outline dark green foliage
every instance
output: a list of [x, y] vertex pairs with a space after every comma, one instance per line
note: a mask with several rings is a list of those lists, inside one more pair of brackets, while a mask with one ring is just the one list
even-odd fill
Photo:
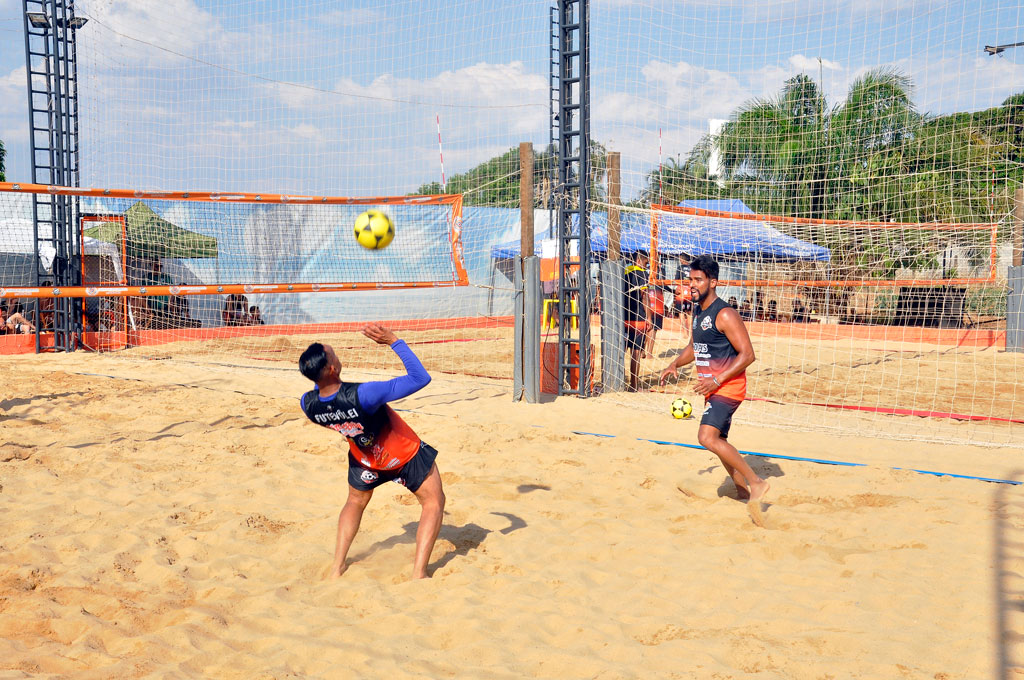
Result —
[[[802, 74], [790, 79], [775, 98], [750, 101], [734, 113], [717, 138], [705, 136], [683, 163], [674, 160], [647, 175], [647, 187], [637, 203], [663, 202], [672, 204], [694, 198], [739, 198], [761, 213], [832, 219], [910, 222], [995, 222], [1011, 212], [1013, 192], [1024, 180], [1024, 93], [1008, 97], [1001, 106], [979, 112], [932, 116], [918, 113], [912, 101], [913, 86], [909, 78], [890, 68], [872, 70], [854, 82], [841, 105], [829, 105], [810, 76]], [[708, 177], [708, 166], [713, 149], [721, 154], [721, 177]]]
[[[463, 173], [453, 175], [447, 179], [446, 192], [452, 194], [463, 194], [466, 205], [513, 207], [519, 205], [520, 179], [519, 147], [514, 147], [500, 156], [495, 157]], [[534, 198], [536, 207], [543, 207], [556, 181], [553, 177], [555, 170], [553, 149], [549, 148], [534, 154]], [[590, 197], [592, 201], [603, 202], [606, 196], [604, 177], [606, 169], [606, 150], [602, 144], [591, 141], [591, 169]], [[414, 194], [438, 194], [442, 192], [440, 182], [432, 182], [420, 186]]]

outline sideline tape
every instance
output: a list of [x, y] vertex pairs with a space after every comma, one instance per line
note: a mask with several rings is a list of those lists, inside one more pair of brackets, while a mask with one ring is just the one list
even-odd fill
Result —
[[[830, 465], [854, 467], [870, 467], [863, 463], [795, 456], [743, 450], [739, 450], [741, 454], [767, 458], [771, 458]], [[921, 474], [943, 477], [948, 477], [1013, 485], [1020, 485], [1024, 482], [1013, 480], [967, 475], [937, 471], [898, 467], [889, 467], [893, 470], [906, 470]], [[641, 438], [637, 438], [638, 441], [645, 441], [661, 445], [676, 446], [685, 448], [705, 450], [703, 446], [679, 442]], [[573, 431], [573, 434], [608, 438], [617, 436], [608, 434], [580, 431]]]

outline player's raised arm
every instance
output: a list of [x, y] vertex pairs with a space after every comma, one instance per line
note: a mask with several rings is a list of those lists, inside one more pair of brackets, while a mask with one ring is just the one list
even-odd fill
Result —
[[386, 403], [406, 397], [425, 387], [431, 381], [431, 377], [418, 358], [403, 340], [399, 339], [391, 330], [379, 324], [368, 324], [362, 331], [364, 335], [379, 344], [388, 344], [404, 363], [407, 374], [387, 381], [379, 381], [363, 383], [358, 387], [358, 396], [363, 407], [369, 412], [374, 412]]

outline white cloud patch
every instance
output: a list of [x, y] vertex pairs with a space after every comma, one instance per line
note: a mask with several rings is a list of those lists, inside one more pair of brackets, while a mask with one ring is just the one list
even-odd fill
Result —
[[819, 69], [834, 71], [842, 71], [842, 66], [838, 63], [827, 59], [816, 57], [808, 57], [801, 54], [795, 54], [789, 58], [788, 62], [793, 68], [806, 73], [816, 71]]
[[181, 66], [188, 60], [198, 59], [223, 66], [239, 68], [249, 66], [244, 57], [253, 44], [259, 44], [262, 33], [258, 25], [245, 32], [230, 30], [213, 14], [203, 9], [193, 0], [161, 0], [157, 2], [139, 2], [135, 0], [88, 0], [77, 4], [77, 14], [89, 19], [90, 23], [78, 33], [80, 70], [102, 72], [132, 70], [149, 67]]

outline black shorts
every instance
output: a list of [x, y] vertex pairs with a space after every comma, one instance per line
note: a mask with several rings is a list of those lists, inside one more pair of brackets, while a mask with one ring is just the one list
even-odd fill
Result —
[[412, 492], [416, 492], [430, 473], [437, 455], [437, 450], [422, 441], [419, 449], [413, 458], [400, 468], [393, 470], [373, 470], [362, 466], [349, 452], [349, 468], [348, 479], [349, 485], [356, 489], [364, 491], [371, 490], [388, 481], [393, 481], [406, 487]]
[[731, 425], [733, 415], [739, 406], [741, 402], [713, 394], [706, 398], [706, 404], [700, 424], [712, 426], [719, 430], [723, 439], [727, 438]]
[[633, 325], [627, 324], [624, 329], [625, 335], [625, 346], [627, 351], [632, 350], [642, 350], [645, 342], [647, 329], [644, 327], [639, 328]]
[[663, 322], [664, 316], [661, 314], [652, 314], [652, 327], [655, 331], [663, 329]]

